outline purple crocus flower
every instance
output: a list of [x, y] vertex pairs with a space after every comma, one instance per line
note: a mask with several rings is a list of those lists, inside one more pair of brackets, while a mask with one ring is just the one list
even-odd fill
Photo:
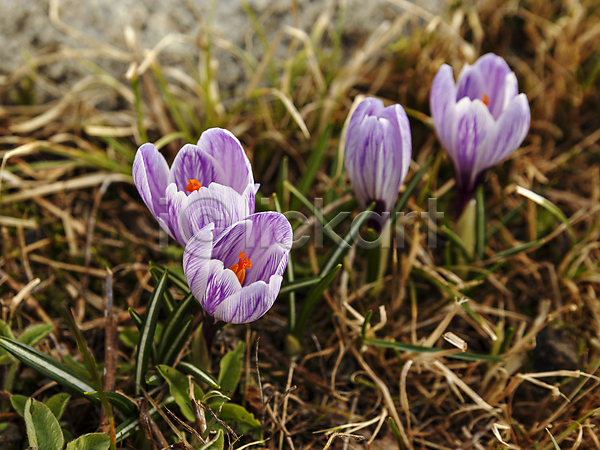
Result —
[[385, 107], [380, 99], [373, 98], [366, 98], [357, 107], [350, 119], [347, 132], [345, 152], [345, 162], [348, 174], [354, 188], [360, 206], [364, 208], [372, 202], [376, 201], [375, 212], [380, 214], [384, 212], [390, 212], [396, 200], [399, 189], [407, 174], [412, 154], [411, 133], [408, 118], [402, 106], [398, 104]]
[[200, 302], [206, 314], [218, 320], [230, 323], [245, 323], [255, 321], [261, 317], [271, 308], [279, 292], [292, 243], [292, 228], [285, 216], [275, 212], [265, 212], [252, 215], [232, 225], [213, 241], [212, 223], [198, 231], [187, 243], [183, 259], [183, 269], [192, 293]]
[[446, 150], [455, 167], [460, 210], [471, 197], [475, 188], [482, 180], [484, 171], [501, 162], [519, 147], [528, 133], [531, 118], [529, 104], [525, 94], [519, 94], [517, 78], [502, 57], [489, 53], [477, 59], [473, 65], [465, 64], [459, 75], [457, 83], [455, 83], [452, 68], [444, 63], [435, 76], [430, 94], [430, 108], [437, 136]]
[[150, 143], [142, 145], [138, 150], [134, 160], [132, 172], [135, 184], [142, 198], [162, 228], [183, 246], [198, 231], [211, 222], [215, 225], [214, 233], [217, 235], [230, 225], [253, 213], [255, 206], [255, 194], [258, 187], [254, 182], [251, 166], [243, 148], [237, 138], [227, 130], [215, 128], [204, 131], [196, 145], [187, 144], [178, 152], [170, 169], [162, 154]]

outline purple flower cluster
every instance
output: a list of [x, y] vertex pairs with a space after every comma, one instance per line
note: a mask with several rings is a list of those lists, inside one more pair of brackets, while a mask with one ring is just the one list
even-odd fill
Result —
[[206, 314], [228, 323], [244, 323], [256, 320], [266, 313], [273, 304], [279, 291], [292, 243], [292, 230], [289, 221], [281, 214], [273, 212], [255, 213], [255, 196], [258, 186], [254, 181], [251, 165], [240, 142], [227, 130], [213, 128], [204, 132], [196, 145], [186, 145], [179, 151], [170, 169], [161, 153], [151, 144], [143, 144], [136, 154], [132, 169], [134, 182], [143, 200], [163, 230], [185, 247], [183, 269], [193, 295], [198, 299]]
[[459, 201], [459, 210], [470, 199], [476, 186], [481, 183], [484, 171], [504, 160], [520, 146], [528, 132], [531, 118], [529, 104], [525, 94], [519, 94], [517, 79], [503, 58], [489, 52], [477, 60], [473, 65], [465, 64], [455, 84], [452, 67], [444, 64], [439, 70], [434, 79], [430, 95], [430, 106], [435, 130], [439, 139], [455, 167]]

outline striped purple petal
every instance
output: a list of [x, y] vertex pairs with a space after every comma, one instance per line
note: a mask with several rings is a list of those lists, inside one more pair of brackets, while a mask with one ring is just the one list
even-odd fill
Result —
[[209, 224], [204, 228], [198, 231], [188, 242], [186, 246], [183, 258], [183, 268], [185, 276], [191, 291], [195, 298], [202, 299], [205, 293], [208, 281], [211, 261], [213, 238], [213, 224]]
[[482, 101], [477, 99], [473, 101], [468, 98], [462, 98], [457, 104], [455, 110], [455, 122], [453, 128], [455, 131], [453, 143], [448, 153], [455, 165], [456, 170], [458, 174], [457, 181], [462, 186], [469, 189], [471, 188], [471, 176], [474, 172], [475, 161], [477, 156], [485, 152], [485, 146], [486, 137], [490, 130], [494, 126], [494, 121], [489, 111]]
[[435, 76], [430, 95], [430, 107], [435, 130], [455, 167], [459, 198], [465, 201], [469, 199], [484, 170], [488, 169], [506, 158], [521, 145], [529, 129], [530, 123], [530, 111], [526, 96], [518, 93], [518, 83], [516, 77], [502, 57], [490, 53], [481, 57], [472, 65], [465, 65], [461, 72], [455, 85], [452, 70], [449, 65], [443, 65]]
[[497, 122], [494, 123], [488, 134], [485, 144], [485, 151], [479, 152], [476, 159], [473, 173], [479, 173], [486, 169], [492, 167], [505, 159], [519, 147], [524, 140], [529, 130], [531, 117], [529, 104], [525, 94], [518, 94], [503, 112]]
[[[256, 320], [266, 313], [273, 304], [279, 291], [286, 266], [292, 242], [292, 230], [288, 220], [282, 214], [271, 212], [255, 214], [229, 227], [214, 241], [208, 271], [206, 289], [202, 296], [197, 296], [206, 313], [220, 320], [232, 323], [244, 323]], [[251, 267], [246, 270], [242, 285], [231, 267], [238, 263], [240, 251], [252, 262]], [[187, 257], [183, 266], [188, 281], [194, 278], [194, 270], [201, 265], [192, 265], [193, 257]], [[186, 247], [185, 254], [195, 251], [195, 234]], [[205, 232], [203, 228], [199, 233]]]
[[480, 57], [473, 65], [465, 64], [459, 75], [457, 83], [457, 102], [464, 97], [468, 97], [472, 100], [478, 99], [483, 100], [484, 94], [487, 98], [490, 113], [497, 120], [505, 106], [505, 89], [506, 77], [512, 72], [505, 60], [501, 57], [492, 53], [488, 53]]
[[248, 185], [254, 185], [251, 165], [242, 146], [239, 141], [232, 133], [227, 130], [218, 128], [212, 128], [204, 132], [200, 137], [197, 146], [200, 151], [211, 158], [218, 166], [221, 170], [214, 172], [218, 173], [218, 177], [212, 180], [224, 185], [230, 186], [242, 195]]
[[140, 147], [135, 156], [132, 168], [132, 175], [136, 187], [146, 205], [157, 220], [167, 210], [165, 193], [171, 177], [168, 165], [164, 157], [153, 144], [147, 143]]
[[456, 87], [452, 69], [449, 65], [445, 64], [440, 67], [434, 78], [430, 94], [430, 109], [436, 133], [442, 144], [447, 150], [452, 147], [453, 125], [454, 112], [456, 107], [457, 98]]
[[383, 211], [390, 211], [397, 197], [399, 188], [407, 173], [412, 151], [411, 142], [410, 126], [404, 109], [397, 104], [385, 108], [380, 99], [366, 98], [358, 106], [352, 115], [348, 127], [346, 142], [345, 160], [347, 171], [361, 206], [365, 207], [372, 201], [381, 202]]

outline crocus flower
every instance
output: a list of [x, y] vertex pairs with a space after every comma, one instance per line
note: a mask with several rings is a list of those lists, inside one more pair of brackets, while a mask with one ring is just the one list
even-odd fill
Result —
[[461, 208], [470, 199], [475, 188], [481, 182], [484, 171], [505, 159], [520, 146], [527, 134], [530, 124], [530, 109], [526, 95], [518, 92], [518, 83], [516, 77], [502, 57], [489, 53], [477, 59], [473, 65], [465, 64], [455, 84], [452, 68], [448, 65], [443, 65], [435, 76], [430, 94], [430, 108], [436, 133], [454, 165]]
[[364, 208], [372, 202], [376, 201], [375, 212], [380, 214], [384, 212], [390, 212], [396, 200], [399, 189], [407, 174], [412, 154], [411, 133], [408, 118], [402, 106], [398, 104], [385, 107], [380, 99], [366, 98], [357, 107], [350, 119], [346, 136], [345, 161], [348, 175], [353, 185], [360, 206]]
[[290, 223], [282, 214], [274, 212], [264, 212], [252, 215], [232, 225], [213, 240], [212, 224], [198, 231], [187, 243], [183, 259], [183, 269], [192, 293], [198, 299], [206, 314], [218, 320], [230, 323], [245, 323], [255, 321], [261, 317], [271, 308], [279, 292], [292, 243], [292, 229]]
[[182, 245], [186, 244], [190, 237], [209, 223], [214, 223], [214, 232], [216, 236], [230, 225], [253, 213], [255, 206], [255, 194], [258, 187], [254, 182], [250, 163], [238, 139], [226, 129], [213, 128], [206, 131], [201, 135], [197, 145], [187, 144], [177, 154], [170, 169], [163, 156], [153, 144], [148, 143], [141, 146], [135, 156], [132, 172], [135, 184], [142, 198], [162, 228]]

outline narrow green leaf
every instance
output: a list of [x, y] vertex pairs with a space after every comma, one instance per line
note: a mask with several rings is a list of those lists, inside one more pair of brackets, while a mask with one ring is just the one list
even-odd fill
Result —
[[497, 253], [487, 261], [492, 262], [521, 252], [537, 246], [542, 244], [546, 242], [545, 238], [541, 238], [534, 241], [528, 242], [508, 249]]
[[36, 370], [59, 384], [72, 390], [82, 395], [86, 392], [94, 391], [94, 388], [85, 380], [78, 375], [72, 370], [52, 357], [33, 348], [25, 345], [19, 342], [0, 337], [0, 346], [26, 365]]
[[432, 155], [427, 159], [423, 165], [418, 171], [411, 179], [409, 183], [407, 184], [406, 189], [399, 198], [394, 208], [391, 213], [390, 217], [392, 222], [392, 228], [395, 224], [397, 219], [398, 213], [404, 208], [410, 197], [425, 173], [434, 160], [434, 156]]
[[180, 303], [176, 305], [167, 318], [165, 322], [158, 351], [158, 360], [170, 366], [170, 362], [166, 362], [165, 355], [171, 345], [176, 337], [181, 334], [181, 324], [188, 315], [188, 312], [192, 305], [197, 302], [195, 298], [192, 294], [188, 294]]
[[66, 393], [58, 393], [48, 398], [44, 403], [51, 411], [58, 420], [60, 420], [67, 404], [71, 396]]
[[175, 140], [182, 139], [186, 138], [186, 133], [182, 132], [173, 132], [167, 134], [156, 141], [154, 145], [159, 150]]
[[[106, 391], [105, 390], [105, 394], [109, 402], [117, 408], [127, 416], [136, 415], [138, 408], [135, 402], [134, 402], [126, 396], [118, 392]], [[97, 392], [86, 392], [84, 397], [89, 398], [100, 399], [100, 394]]]
[[[299, 192], [303, 195], [307, 193], [313, 183], [318, 171], [323, 166], [323, 160], [326, 156], [332, 131], [332, 127], [330, 123], [321, 134], [315, 147], [312, 152], [306, 168], [300, 180], [297, 184]], [[296, 199], [291, 202], [291, 210], [298, 210], [300, 205], [299, 199]]]
[[154, 335], [164, 292], [166, 288], [167, 277], [168, 271], [165, 271], [155, 288], [148, 303], [140, 332], [140, 338], [138, 344], [138, 348], [136, 356], [135, 377], [135, 390], [136, 394], [140, 394], [141, 390], [145, 385], [145, 374], [148, 368], [150, 354], [152, 350]]
[[83, 435], [67, 444], [66, 450], [108, 450], [110, 446], [110, 437], [103, 433], [91, 433]]
[[[218, 380], [218, 384], [221, 386], [221, 390], [225, 391], [226, 395], [230, 396], [236, 389], [240, 380], [243, 366], [243, 358], [246, 348], [244, 341], [239, 341], [237, 347], [224, 355], [220, 362], [220, 370]], [[223, 403], [226, 399], [220, 399], [217, 403]]]
[[322, 280], [323, 276], [317, 276], [315, 277], [306, 278], [292, 282], [283, 283], [279, 293], [279, 295], [284, 295], [302, 289], [314, 286]]
[[313, 289], [306, 298], [299, 313], [295, 329], [293, 335], [299, 342], [316, 303], [323, 293], [332, 282], [341, 269], [341, 264], [338, 264], [325, 276], [321, 280]]
[[356, 216], [347, 232], [342, 239], [343, 242], [337, 245], [322, 268], [321, 267], [320, 275], [324, 275], [330, 273], [333, 268], [342, 261], [343, 258], [352, 246], [358, 239], [360, 230], [364, 224], [368, 221], [375, 206], [374, 201], [370, 206]]
[[143, 321], [143, 317], [134, 310], [132, 308], [128, 308], [128, 311], [131, 318], [134, 324], [138, 330], [140, 330], [142, 326]]
[[[193, 317], [188, 317], [186, 321], [180, 326], [179, 331], [173, 338], [170, 343], [165, 352], [164, 359], [161, 361], [170, 366], [174, 362], [180, 352], [186, 343], [192, 332], [193, 324]], [[163, 342], [167, 341], [163, 337]]]
[[169, 282], [174, 285], [183, 292], [184, 295], [188, 295], [190, 292], [190, 290], [186, 280], [182, 277], [170, 270], [168, 270], [163, 266], [158, 265], [151, 262], [151, 272], [156, 271], [161, 277], [167, 271]]
[[212, 388], [217, 389], [221, 389], [221, 387], [217, 380], [210, 374], [194, 365], [184, 361], [181, 361], [177, 367], [182, 370], [188, 374], [193, 376], [199, 381], [207, 385]]
[[547, 428], [546, 429], [546, 430], [550, 437], [554, 446], [555, 450], [561, 450], [557, 442], [553, 436]]
[[39, 450], [62, 450], [64, 445], [64, 437], [58, 421], [47, 406], [31, 398], [29, 398], [25, 406], [24, 415], [26, 426], [29, 445]]
[[[165, 289], [164, 296], [162, 300], [162, 306], [165, 310], [167, 314], [171, 314], [176, 305], [176, 303], [171, 293], [168, 289]], [[158, 271], [151, 268], [150, 271], [154, 284], [156, 285], [159, 283], [162, 273], [159, 273]]]
[[460, 237], [444, 224], [443, 224], [438, 228], [443, 231], [450, 241], [458, 247], [466, 261], [470, 263], [473, 262], [473, 257]]
[[486, 234], [485, 230], [486, 226], [485, 203], [485, 198], [484, 193], [483, 186], [479, 186], [476, 191], [476, 230], [475, 251], [476, 255], [479, 260], [483, 259], [486, 241]]
[[398, 448], [400, 449], [404, 449], [405, 448], [403, 440], [401, 436], [398, 428], [393, 418], [389, 416], [388, 421], [388, 423], [396, 440], [398, 444]]
[[575, 242], [575, 234], [573, 229], [568, 219], [564, 214], [558, 207], [548, 200], [540, 195], [520, 186], [516, 186], [516, 192], [532, 201], [541, 206], [547, 210], [565, 225], [569, 233], [571, 240], [572, 244], [576, 243]]
[[[382, 348], [388, 348], [396, 350], [417, 353], [435, 353], [445, 350], [441, 349], [421, 346], [393, 341], [389, 341], [377, 339], [364, 339], [363, 342], [368, 345], [371, 345]], [[474, 361], [489, 361], [500, 362], [504, 360], [502, 358], [493, 356], [468, 353], [458, 353], [451, 355], [446, 355], [445, 357], [449, 358]]]

